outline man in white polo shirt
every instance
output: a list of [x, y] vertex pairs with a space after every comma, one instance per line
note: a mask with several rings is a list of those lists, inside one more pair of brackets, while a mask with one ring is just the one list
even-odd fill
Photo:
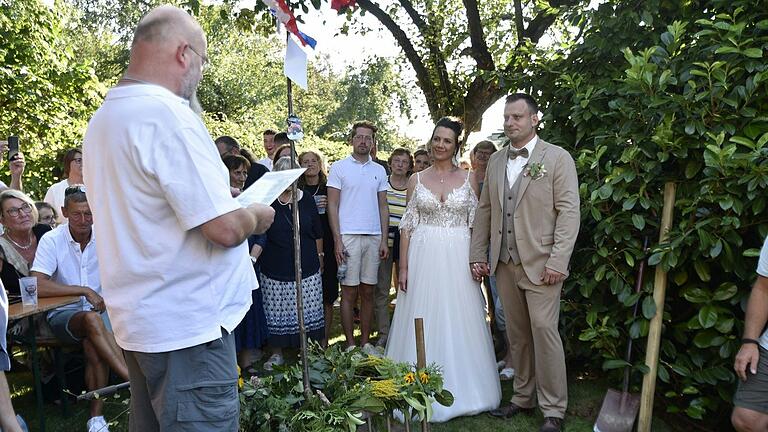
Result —
[[372, 353], [374, 349], [368, 342], [373, 314], [373, 291], [377, 283], [379, 262], [388, 256], [387, 232], [389, 220], [387, 197], [387, 176], [383, 167], [372, 160], [370, 152], [375, 143], [376, 126], [367, 120], [353, 124], [349, 140], [352, 147], [352, 155], [333, 164], [328, 179], [328, 213], [330, 225], [334, 236], [334, 248], [338, 264], [346, 261], [347, 269], [346, 274], [338, 273], [342, 291], [341, 315], [343, 327], [348, 347], [355, 346], [353, 316], [353, 309], [359, 295], [360, 299], [361, 345], [364, 351]]
[[747, 306], [742, 344], [740, 349], [736, 356], [734, 368], [740, 380], [734, 399], [734, 408], [731, 420], [734, 427], [739, 432], [768, 430], [768, 330], [764, 330], [768, 322], [768, 238], [766, 238], [761, 251], [757, 269], [757, 279], [752, 289]]
[[[96, 390], [107, 386], [110, 368], [122, 378], [128, 380], [128, 372], [122, 352], [115, 342], [101, 295], [101, 287], [96, 247], [92, 230], [93, 221], [84, 185], [71, 185], [64, 190], [64, 206], [60, 209], [67, 222], [41, 237], [30, 274], [38, 279], [40, 297], [68, 295], [81, 295], [81, 302], [58, 308], [48, 314], [47, 320], [58, 339], [67, 344], [83, 344], [86, 364], [85, 380], [88, 391]], [[107, 423], [102, 415], [103, 399], [91, 400], [90, 417], [87, 423], [88, 432], [108, 432]]]
[[238, 431], [239, 423], [238, 375], [233, 332], [251, 306], [251, 291], [258, 286], [248, 253], [247, 236], [266, 231], [275, 216], [272, 207], [256, 204], [244, 209], [230, 194], [229, 175], [206, 128], [195, 111], [199, 107], [195, 93], [208, 59], [205, 35], [197, 22], [181, 9], [163, 5], [149, 12], [139, 23], [133, 38], [129, 65], [119, 84], [108, 92], [104, 102], [89, 123], [84, 142], [85, 178], [94, 219], [103, 293], [118, 345], [124, 349], [131, 387], [129, 430], [133, 432], [176, 431]]

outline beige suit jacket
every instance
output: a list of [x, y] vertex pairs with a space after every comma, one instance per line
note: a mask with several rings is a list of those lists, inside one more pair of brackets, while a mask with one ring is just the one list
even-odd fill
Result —
[[[528, 163], [541, 163], [546, 171], [543, 177], [536, 179], [526, 176], [522, 178], [517, 199], [514, 219], [515, 239], [518, 251], [524, 271], [531, 282], [538, 285], [542, 284], [540, 277], [545, 267], [568, 275], [568, 265], [579, 230], [580, 220], [580, 204], [577, 175], [574, 161], [568, 152], [562, 148], [548, 143], [539, 138]], [[504, 189], [509, 187], [506, 180], [507, 147], [494, 153], [489, 162], [473, 226], [470, 254], [470, 262], [489, 262], [492, 274], [496, 271], [501, 249]], [[490, 242], [490, 260], [486, 255]]]

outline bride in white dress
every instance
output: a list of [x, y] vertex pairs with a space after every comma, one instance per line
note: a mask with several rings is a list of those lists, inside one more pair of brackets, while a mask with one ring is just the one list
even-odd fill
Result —
[[414, 319], [423, 317], [427, 363], [436, 363], [442, 367], [444, 386], [455, 398], [454, 404], [448, 408], [433, 402], [432, 422], [443, 422], [459, 416], [472, 415], [497, 408], [501, 397], [500, 385], [490, 331], [487, 322], [481, 290], [478, 282], [473, 280], [469, 266], [470, 229], [477, 203], [478, 186], [473, 178], [453, 163], [463, 126], [456, 118], [442, 118], [437, 122], [430, 143], [435, 162], [430, 168], [414, 175], [409, 180], [407, 209], [400, 223], [401, 237], [398, 296], [386, 350], [386, 356], [400, 362], [416, 363]]

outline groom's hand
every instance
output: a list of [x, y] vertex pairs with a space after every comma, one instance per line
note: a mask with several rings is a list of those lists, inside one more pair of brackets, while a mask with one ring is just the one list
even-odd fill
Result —
[[470, 263], [470, 269], [474, 280], [479, 281], [485, 276], [488, 276], [490, 273], [487, 263], [476, 262], [474, 263]]
[[540, 277], [540, 280], [546, 285], [553, 285], [563, 281], [566, 278], [564, 274], [551, 269], [545, 267], [545, 268]]

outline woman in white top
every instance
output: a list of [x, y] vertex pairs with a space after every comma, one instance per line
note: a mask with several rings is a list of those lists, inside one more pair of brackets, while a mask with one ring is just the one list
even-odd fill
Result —
[[61, 213], [61, 209], [64, 204], [64, 192], [70, 185], [79, 184], [83, 184], [82, 159], [82, 150], [78, 148], [67, 150], [63, 158], [63, 169], [64, 179], [52, 185], [48, 190], [45, 196], [44, 201], [48, 203], [58, 211], [57, 224], [65, 223], [66, 219]]

